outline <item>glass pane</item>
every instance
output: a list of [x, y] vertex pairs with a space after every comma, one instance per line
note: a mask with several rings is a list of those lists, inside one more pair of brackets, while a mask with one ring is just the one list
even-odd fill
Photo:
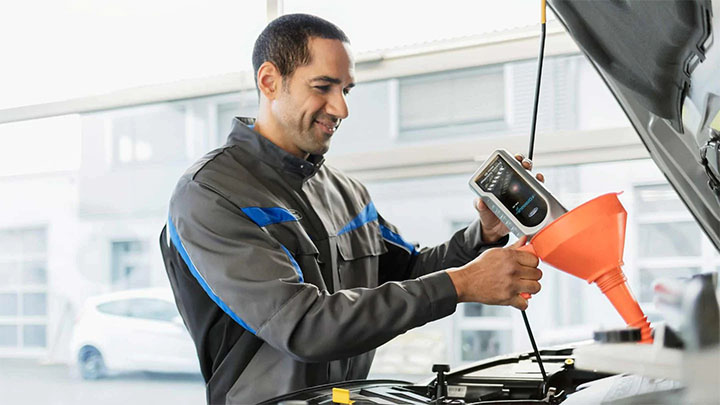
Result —
[[25, 325], [23, 328], [23, 347], [46, 347], [46, 326], [42, 325]]
[[119, 117], [112, 120], [112, 131], [115, 162], [120, 163], [145, 162], [168, 162], [181, 160], [185, 158], [185, 108], [181, 106], [164, 105], [160, 108], [140, 113], [132, 116]]
[[[401, 79], [399, 100], [400, 116], [400, 125], [402, 129], [412, 129], [498, 120], [502, 120], [504, 113], [504, 83], [502, 70], [494, 69], [476, 69], [470, 71], [452, 72], [405, 79]], [[434, 97], [426, 97], [430, 93]]]
[[44, 230], [40, 229], [36, 230], [25, 230], [21, 231], [22, 245], [22, 252], [28, 254], [45, 254], [46, 250], [46, 235]]
[[18, 330], [16, 325], [0, 325], [0, 347], [13, 347], [17, 346], [17, 330]]
[[138, 299], [130, 301], [130, 316], [132, 317], [152, 320], [169, 321], [178, 316], [178, 312], [174, 304], [162, 300], [152, 299]]
[[14, 230], [4, 230], [0, 232], [0, 256], [12, 255], [16, 255], [20, 252], [22, 245], [22, 241], [18, 234], [18, 231]]
[[701, 247], [700, 238], [701, 232], [697, 224], [693, 222], [674, 222], [670, 223], [661, 223], [639, 224], [639, 253], [641, 257], [662, 257], [685, 256], [699, 256], [701, 252]]
[[14, 262], [0, 262], [0, 279], [2, 283], [3, 287], [12, 287], [16, 286], [20, 284], [20, 266], [18, 262], [12, 261]]
[[241, 104], [238, 102], [232, 102], [230, 103], [225, 103], [218, 105], [217, 110], [217, 118], [218, 140], [224, 141], [227, 137], [232, 127], [233, 118], [239, 114]]
[[22, 267], [23, 267], [22, 274], [22, 285], [47, 285], [47, 274], [45, 261], [32, 261], [30, 262], [25, 262]]
[[112, 276], [111, 278], [114, 289], [123, 289], [147, 287], [150, 285], [149, 250], [147, 244], [141, 241], [112, 242]]
[[237, 116], [244, 117], [255, 118], [257, 114], [258, 103], [257, 98], [257, 92], [253, 91], [241, 93], [242, 101], [229, 102], [218, 104], [217, 109], [217, 139], [218, 145], [224, 145], [229, 134], [232, 128], [233, 118]]
[[130, 313], [129, 308], [129, 300], [121, 300], [112, 302], [104, 303], [97, 306], [98, 311], [102, 313], [119, 316], [129, 316]]
[[47, 295], [44, 293], [27, 293], [22, 295], [23, 309], [23, 315], [28, 316], [43, 316], [47, 314]]
[[466, 303], [461, 305], [465, 306], [464, 307], [464, 315], [467, 317], [507, 317], [512, 316], [509, 307], [505, 306], [486, 305], [477, 303]]
[[483, 359], [509, 352], [512, 344], [512, 331], [475, 331], [462, 331], [461, 338], [461, 357], [462, 361], [474, 361]]
[[700, 272], [700, 269], [696, 267], [681, 267], [677, 268], [668, 268], [640, 269], [640, 281], [639, 302], [653, 302], [653, 283], [656, 279], [665, 278], [676, 278], [689, 277]]
[[17, 294], [13, 293], [2, 293], [0, 296], [0, 316], [16, 316], [18, 313]]
[[638, 186], [635, 188], [636, 196], [636, 205], [640, 214], [658, 212], [687, 212], [687, 209], [677, 195], [673, 188], [665, 183], [660, 185]]

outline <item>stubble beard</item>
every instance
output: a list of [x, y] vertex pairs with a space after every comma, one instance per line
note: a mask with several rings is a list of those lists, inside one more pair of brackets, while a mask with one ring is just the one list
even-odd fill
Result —
[[315, 118], [311, 119], [309, 126], [303, 122], [302, 117], [295, 119], [291, 117], [286, 117], [284, 128], [289, 136], [289, 139], [301, 152], [314, 155], [324, 155], [329, 149], [330, 141], [316, 126], [314, 122]]

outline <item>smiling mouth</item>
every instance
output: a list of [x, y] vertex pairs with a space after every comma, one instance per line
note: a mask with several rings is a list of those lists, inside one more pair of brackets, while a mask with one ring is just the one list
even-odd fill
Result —
[[330, 123], [324, 122], [323, 122], [315, 120], [314, 123], [318, 125], [325, 133], [331, 135], [336, 131], [337, 127], [338, 126]]

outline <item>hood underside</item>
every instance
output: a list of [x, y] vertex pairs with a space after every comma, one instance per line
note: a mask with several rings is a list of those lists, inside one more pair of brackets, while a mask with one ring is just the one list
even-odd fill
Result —
[[574, 0], [547, 0], [569, 33], [596, 68], [624, 110], [653, 159], [718, 250], [720, 245], [720, 44], [714, 43], [712, 27], [720, 27], [719, 0], [713, 5], [710, 0], [654, 0], [638, 1], [624, 0], [600, 1]]

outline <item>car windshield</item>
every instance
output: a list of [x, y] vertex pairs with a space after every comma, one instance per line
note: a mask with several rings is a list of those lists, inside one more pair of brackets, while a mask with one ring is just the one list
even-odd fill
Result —
[[148, 298], [135, 298], [133, 299], [127, 299], [104, 303], [97, 306], [99, 312], [107, 314], [142, 319], [161, 321], [170, 321], [179, 316], [175, 304], [164, 300]]

